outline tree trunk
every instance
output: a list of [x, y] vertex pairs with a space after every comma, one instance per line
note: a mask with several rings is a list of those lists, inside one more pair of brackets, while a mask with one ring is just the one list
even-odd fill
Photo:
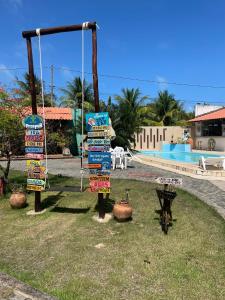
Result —
[[10, 168], [11, 160], [11, 156], [8, 152], [6, 155], [7, 159], [7, 164], [5, 170], [1, 165], [0, 168], [2, 170], [3, 174], [3, 194], [6, 194], [6, 187], [8, 183], [8, 177]]

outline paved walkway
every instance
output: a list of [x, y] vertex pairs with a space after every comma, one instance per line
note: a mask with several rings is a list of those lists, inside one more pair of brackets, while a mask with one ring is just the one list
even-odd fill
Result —
[[56, 300], [56, 298], [48, 296], [47, 294], [42, 293], [23, 283], [18, 281], [11, 277], [7, 275], [0, 272], [0, 300]]
[[[225, 219], [225, 181], [216, 180], [212, 180], [198, 179], [183, 175], [176, 174], [176, 173], [133, 161], [131, 166], [126, 170], [121, 170], [119, 169], [112, 171], [112, 178], [136, 179], [139, 180], [153, 182], [155, 178], [160, 176], [169, 177], [178, 177], [183, 179], [183, 184], [182, 189], [183, 189], [195, 195], [203, 201], [209, 205], [215, 208], [221, 216]], [[76, 158], [72, 158], [70, 159], [53, 159], [48, 160], [48, 165], [49, 173], [57, 175], [58, 174], [65, 176], [80, 177], [80, 160]], [[26, 162], [24, 161], [12, 161], [12, 168], [15, 169], [24, 171]], [[1, 164], [5, 164], [2, 161]]]

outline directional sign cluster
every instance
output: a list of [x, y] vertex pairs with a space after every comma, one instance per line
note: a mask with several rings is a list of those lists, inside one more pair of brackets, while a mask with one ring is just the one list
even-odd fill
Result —
[[40, 116], [36, 115], [30, 115], [23, 119], [23, 125], [26, 129], [25, 136], [25, 150], [27, 161], [27, 190], [39, 191], [43, 191], [45, 189], [46, 169], [45, 165], [43, 161], [44, 157], [44, 139], [43, 124], [43, 120]]
[[111, 164], [110, 141], [109, 118], [108, 112], [101, 112], [99, 113], [88, 113], [86, 116], [86, 123], [88, 135], [88, 141], [87, 139], [88, 147], [88, 166], [90, 175], [89, 179], [90, 183], [90, 188], [92, 192], [103, 193], [110, 193], [110, 174]]

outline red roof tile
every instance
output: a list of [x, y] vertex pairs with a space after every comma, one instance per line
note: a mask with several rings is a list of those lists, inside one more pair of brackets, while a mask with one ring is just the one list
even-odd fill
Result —
[[216, 109], [218, 110], [213, 111], [200, 115], [193, 119], [189, 120], [191, 122], [196, 122], [209, 120], [218, 119], [225, 119], [225, 106], [224, 108]]
[[[44, 109], [45, 119], [48, 120], [72, 120], [72, 109], [70, 108], [49, 107], [45, 107]], [[24, 115], [28, 115], [32, 113], [31, 107], [25, 107], [23, 111]], [[43, 109], [40, 107], [38, 107], [38, 115], [44, 116], [43, 115]]]

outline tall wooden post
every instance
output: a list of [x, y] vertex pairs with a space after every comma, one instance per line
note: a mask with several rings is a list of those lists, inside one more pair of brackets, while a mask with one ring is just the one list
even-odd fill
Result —
[[[36, 92], [34, 73], [33, 62], [32, 46], [31, 39], [29, 36], [27, 39], [26, 37], [27, 45], [28, 59], [29, 73], [30, 91], [32, 102], [32, 114], [37, 114]], [[35, 212], [37, 212], [41, 211], [41, 192], [35, 191]]]
[[[96, 25], [92, 30], [92, 64], [93, 82], [94, 96], [95, 108], [95, 112], [99, 112], [99, 98], [98, 83], [97, 64], [97, 40]], [[104, 204], [104, 200], [103, 193], [98, 193], [98, 200], [99, 218], [100, 218], [104, 219], [105, 215]]]
[[96, 27], [92, 29], [92, 64], [93, 82], [94, 96], [95, 108], [95, 112], [99, 112], [99, 99], [98, 82], [97, 65], [97, 38]]

